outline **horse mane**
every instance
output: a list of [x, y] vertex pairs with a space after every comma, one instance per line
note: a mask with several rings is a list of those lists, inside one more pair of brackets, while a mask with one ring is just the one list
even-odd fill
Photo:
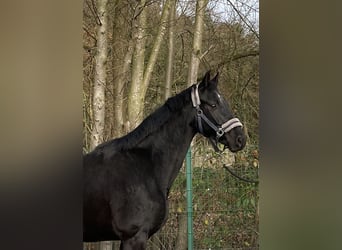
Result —
[[126, 135], [115, 139], [110, 140], [99, 145], [93, 150], [96, 152], [102, 152], [105, 148], [111, 151], [115, 151], [125, 150], [133, 148], [145, 139], [149, 135], [154, 132], [160, 129], [162, 125], [166, 123], [171, 117], [176, 112], [181, 110], [184, 106], [190, 102], [190, 89], [192, 88], [187, 88], [180, 93], [170, 98], [160, 107], [152, 113], [145, 119], [144, 119], [140, 125]]

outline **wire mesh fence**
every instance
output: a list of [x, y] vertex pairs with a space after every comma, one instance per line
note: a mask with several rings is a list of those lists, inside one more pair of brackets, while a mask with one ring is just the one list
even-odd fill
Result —
[[[196, 165], [193, 165], [193, 220], [194, 242], [194, 249], [198, 250], [203, 249], [221, 249], [219, 250], [228, 249], [234, 250], [243, 249], [249, 250], [258, 249], [258, 241], [259, 237], [258, 228], [259, 217], [258, 208], [258, 184], [243, 182], [232, 175], [223, 167], [219, 159], [208, 156], [200, 157], [195, 155], [193, 161]], [[148, 249], [186, 249], [186, 233], [185, 184], [186, 183], [185, 170], [182, 168], [176, 180], [170, 193], [169, 210], [169, 217], [167, 222], [160, 232], [149, 241]], [[242, 177], [257, 180], [258, 165], [254, 163], [257, 159], [256, 150], [250, 147], [244, 155], [240, 155], [236, 160], [234, 167], [235, 173]]]

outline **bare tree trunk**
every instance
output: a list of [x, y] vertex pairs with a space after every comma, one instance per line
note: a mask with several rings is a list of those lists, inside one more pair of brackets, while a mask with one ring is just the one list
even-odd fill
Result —
[[188, 86], [190, 86], [195, 83], [196, 83], [201, 54], [202, 40], [204, 21], [205, 8], [206, 8], [208, 1], [209, 0], [198, 0], [197, 2], [196, 9], [195, 28], [193, 42], [193, 47], [189, 66], [188, 79]]
[[176, 241], [175, 250], [186, 250], [187, 248], [187, 218], [186, 213], [179, 213], [178, 216], [178, 228], [177, 237]]
[[110, 250], [116, 250], [120, 249], [120, 246], [121, 242], [119, 241], [113, 241], [112, 249]]
[[[127, 119], [126, 110], [127, 105], [124, 101], [127, 94], [127, 83], [130, 79], [130, 68], [135, 45], [135, 28], [138, 26], [135, 14], [129, 6], [129, 3], [121, 1], [119, 6], [119, 0], [116, 0], [118, 4], [117, 13], [117, 18], [113, 19], [113, 38], [115, 33], [116, 34], [112, 49], [113, 53], [113, 63], [114, 87], [113, 93], [114, 93], [113, 109], [114, 111], [113, 136], [118, 137], [126, 133], [125, 128], [125, 124]], [[122, 50], [124, 53], [122, 58], [117, 56]], [[131, 20], [126, 18], [132, 16]]]
[[97, 52], [95, 60], [96, 60], [94, 84], [93, 93], [93, 109], [94, 121], [91, 138], [90, 139], [90, 150], [94, 149], [95, 147], [103, 141], [104, 130], [105, 112], [105, 98], [106, 76], [107, 49], [108, 44], [107, 41], [107, 0], [99, 0], [97, 9], [99, 13], [97, 13], [99, 24], [97, 28]]
[[141, 0], [139, 7], [140, 14], [139, 14], [135, 29], [135, 35], [134, 39], [136, 43], [133, 55], [132, 76], [129, 92], [128, 101], [127, 106], [129, 127], [132, 129], [141, 121], [143, 117], [142, 110], [143, 100], [141, 91], [144, 72], [145, 43], [146, 43], [145, 33], [146, 19], [146, 9], [145, 5], [147, 0]]
[[176, 0], [171, 0], [170, 3], [170, 9], [169, 20], [168, 25], [169, 23], [169, 27], [168, 54], [167, 61], [166, 78], [165, 85], [164, 98], [165, 100], [169, 98], [171, 94], [171, 89], [173, 78], [173, 73], [174, 53], [174, 33], [176, 8]]
[[164, 5], [161, 17], [161, 21], [159, 27], [158, 32], [153, 45], [152, 51], [146, 66], [146, 70], [144, 70], [144, 66], [145, 38], [144, 39], [145, 34], [144, 29], [146, 21], [146, 10], [142, 10], [140, 16], [140, 20], [137, 35], [137, 40], [134, 54], [133, 59], [132, 80], [130, 88], [128, 104], [128, 117], [130, 124], [131, 129], [135, 127], [143, 120], [144, 101], [148, 86], [150, 82], [151, 77], [159, 52], [163, 37], [165, 33], [167, 21], [169, 10], [169, 0], [167, 0]]
[[113, 69], [115, 66], [115, 45], [116, 38], [115, 23], [116, 22], [112, 21], [117, 19], [117, 12], [118, 0], [108, 0], [107, 9], [108, 15], [108, 27], [107, 25], [108, 33], [107, 37], [108, 41], [108, 52], [107, 61], [107, 76], [106, 81], [105, 104], [105, 124], [103, 140], [105, 141], [113, 138], [114, 134], [116, 130], [115, 125], [116, 127], [115, 116], [115, 108], [114, 103], [116, 99], [115, 96], [115, 86], [116, 82], [114, 80], [116, 74], [115, 74], [114, 70], [108, 70], [109, 69]]
[[171, 0], [167, 0], [164, 4], [159, 27], [157, 35], [155, 38], [155, 42], [154, 42], [151, 54], [148, 61], [144, 75], [142, 87], [143, 93], [143, 97], [145, 97], [146, 91], [150, 81], [154, 66], [156, 62], [158, 54], [159, 54], [161, 43], [166, 31], [167, 21], [169, 13], [170, 1]]
[[127, 49], [124, 59], [123, 64], [119, 69], [117, 73], [116, 83], [114, 89], [114, 104], [115, 134], [114, 132], [115, 137], [121, 136], [123, 134], [124, 130], [125, 119], [124, 114], [125, 114], [124, 107], [124, 88], [125, 84], [127, 81], [128, 72], [132, 61], [132, 57], [134, 49], [134, 45], [133, 40], [130, 40]]
[[100, 250], [112, 250], [112, 242], [110, 241], [104, 241], [100, 242]]

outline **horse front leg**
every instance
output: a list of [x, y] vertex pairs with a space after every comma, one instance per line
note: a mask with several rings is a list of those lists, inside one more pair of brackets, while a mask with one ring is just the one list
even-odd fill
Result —
[[120, 250], [145, 250], [147, 245], [148, 236], [147, 233], [142, 232], [138, 232], [135, 236], [129, 239], [121, 241]]

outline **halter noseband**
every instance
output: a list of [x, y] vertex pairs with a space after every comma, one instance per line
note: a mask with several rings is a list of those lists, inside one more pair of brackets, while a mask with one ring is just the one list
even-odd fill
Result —
[[[216, 133], [216, 144], [217, 144], [218, 141], [220, 137], [221, 137], [226, 133], [227, 133], [234, 128], [239, 126], [243, 127], [242, 123], [240, 122], [238, 118], [234, 118], [230, 119], [222, 124], [217, 126], [211, 121], [208, 118], [200, 107], [201, 102], [200, 99], [198, 89], [198, 84], [197, 84], [192, 87], [191, 93], [191, 97], [192, 103], [194, 108], [196, 108], [197, 114], [197, 120], [198, 128], [200, 133], [203, 134], [203, 129], [202, 120], [208, 124]], [[216, 151], [218, 146], [214, 144], [213, 145]]]

